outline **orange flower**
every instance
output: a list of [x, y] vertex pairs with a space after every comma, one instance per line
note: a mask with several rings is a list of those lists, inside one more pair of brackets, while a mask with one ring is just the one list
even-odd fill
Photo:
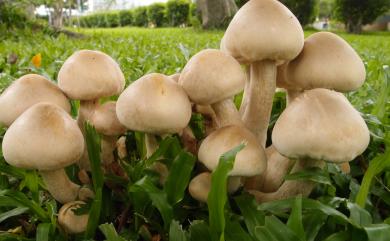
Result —
[[37, 68], [40, 68], [41, 66], [41, 62], [42, 58], [41, 53], [39, 53], [37, 54], [32, 57], [32, 61], [33, 65]]

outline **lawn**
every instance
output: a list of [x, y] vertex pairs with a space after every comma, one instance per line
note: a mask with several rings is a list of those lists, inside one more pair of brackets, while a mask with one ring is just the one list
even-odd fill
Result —
[[[390, 165], [390, 33], [373, 33], [361, 35], [337, 33], [353, 46], [363, 59], [367, 69], [367, 79], [362, 88], [347, 95], [352, 104], [361, 112], [370, 129], [371, 135], [371, 143], [365, 153], [351, 163], [352, 170], [350, 175], [341, 174], [339, 169], [333, 164], [328, 164], [325, 170], [319, 173], [320, 177], [309, 176], [309, 179], [319, 183], [309, 199], [297, 199], [258, 205], [247, 195], [239, 195], [229, 201], [225, 212], [226, 218], [226, 240], [296, 240], [296, 233], [304, 236], [301, 240], [350, 240], [386, 240], [390, 235], [390, 223], [390, 173], [387, 169]], [[84, 38], [70, 38], [64, 35], [52, 36], [38, 32], [14, 32], [0, 37], [0, 93], [15, 79], [29, 72], [42, 74], [55, 81], [57, 73], [65, 59], [78, 49], [100, 50], [110, 55], [119, 62], [128, 84], [147, 73], [157, 72], [169, 75], [180, 71], [190, 57], [204, 48], [217, 48], [224, 31], [202, 31], [189, 28], [144, 29], [140, 28], [116, 28], [114, 29], [79, 29]], [[210, 240], [207, 233], [215, 231], [207, 226], [208, 216], [207, 207], [196, 205], [186, 196], [176, 203], [166, 203], [166, 195], [170, 195], [166, 187], [162, 190], [153, 186], [151, 180], [142, 178], [143, 167], [138, 164], [131, 163], [126, 169], [136, 185], [129, 184], [109, 176], [106, 180], [125, 187], [131, 195], [104, 195], [102, 202], [107, 205], [102, 209], [99, 224], [112, 221], [123, 237], [133, 240], [150, 240], [158, 234], [164, 240], [168, 240], [164, 235], [169, 233], [173, 240]], [[58, 205], [52, 200], [37, 198], [38, 182], [36, 173], [9, 168], [0, 157], [0, 172], [7, 175], [0, 175], [0, 241], [3, 234], [1, 230], [14, 229], [4, 235], [11, 240], [22, 240], [21, 236], [34, 238], [35, 233], [43, 240], [48, 237], [64, 240], [55, 229], [55, 211]], [[93, 227], [86, 236], [77, 237], [76, 240], [95, 238], [102, 241], [102, 233], [110, 240], [121, 240], [110, 225], [100, 226], [101, 233], [95, 235]], [[174, 148], [163, 155], [168, 159], [176, 157], [171, 153], [178, 154], [174, 138], [167, 138], [160, 146]], [[284, 95], [279, 93], [275, 101], [273, 115], [278, 117], [284, 105]], [[116, 215], [130, 215], [131, 211], [136, 214], [133, 222], [124, 225]], [[35, 67], [30, 60], [39, 52], [42, 57], [41, 67]], [[139, 135], [127, 134], [130, 139], [137, 143], [140, 139]], [[14, 209], [9, 209], [10, 199], [20, 204]], [[143, 200], [148, 200], [152, 205], [142, 206]], [[365, 209], [356, 204], [367, 201]], [[70, 169], [68, 174], [75, 176], [75, 170]], [[311, 35], [313, 31], [306, 31], [305, 36]], [[183, 225], [184, 232], [175, 220]], [[105, 192], [115, 192], [104, 187]], [[144, 192], [152, 194], [146, 198]], [[249, 228], [260, 226], [254, 231]], [[15, 231], [18, 226], [23, 232]], [[4, 131], [0, 132], [0, 141]], [[285, 235], [277, 236], [282, 231]], [[91, 132], [91, 140], [95, 136]]]

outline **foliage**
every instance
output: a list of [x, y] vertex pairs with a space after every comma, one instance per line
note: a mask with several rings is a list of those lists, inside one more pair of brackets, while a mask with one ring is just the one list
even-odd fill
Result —
[[156, 3], [149, 5], [147, 8], [147, 15], [149, 23], [150, 23], [156, 26], [156, 27], [160, 27], [163, 26], [166, 21], [165, 16], [166, 18], [166, 5], [163, 3]]
[[130, 10], [122, 10], [120, 11], [119, 12], [120, 26], [131, 26], [133, 23], [133, 12]]
[[362, 29], [362, 25], [371, 23], [379, 16], [389, 10], [390, 6], [390, 0], [335, 0], [335, 16], [341, 21], [345, 23], [347, 31], [353, 33], [360, 33]]
[[190, 2], [187, 0], [169, 0], [167, 3], [167, 15], [171, 26], [173, 26], [188, 25], [190, 13]]
[[306, 26], [314, 21], [316, 16], [316, 12], [317, 0], [281, 0], [282, 3], [291, 10], [300, 22], [302, 26]]
[[[352, 104], [361, 112], [369, 126], [372, 138], [370, 145], [366, 152], [351, 163], [351, 175], [343, 174], [337, 165], [328, 164], [325, 170], [318, 174], [322, 178], [314, 178], [310, 169], [298, 175], [289, 175], [288, 180], [308, 177], [319, 183], [309, 199], [299, 197], [281, 201], [259, 204], [247, 193], [239, 191], [228, 198], [219, 186], [223, 186], [231, 159], [220, 162], [220, 171], [214, 173], [216, 178], [214, 190], [216, 198], [210, 197], [209, 205], [200, 204], [191, 198], [186, 189], [196, 167], [195, 157], [183, 150], [176, 135], [160, 140], [160, 147], [150, 159], [143, 158], [143, 133], [131, 132], [126, 133], [128, 157], [120, 161], [120, 166], [127, 175], [121, 176], [101, 172], [98, 168], [98, 136], [92, 127], [87, 127], [87, 144], [92, 161], [92, 182], [95, 192], [99, 193], [100, 188], [105, 195], [95, 197], [88, 207], [91, 215], [95, 215], [87, 234], [66, 237], [56, 225], [56, 214], [60, 206], [47, 193], [37, 172], [12, 167], [5, 163], [0, 151], [0, 231], [0, 240], [85, 240], [85, 235], [92, 240], [156, 240], [211, 241], [215, 234], [223, 236], [225, 241], [250, 240], [305, 241], [338, 240], [386, 241], [390, 234], [390, 190], [389, 152], [390, 136], [390, 69], [386, 64], [390, 63], [390, 46], [388, 32], [375, 35], [355, 35], [341, 34], [357, 51], [363, 59], [367, 69], [367, 80], [362, 88], [346, 95]], [[81, 30], [89, 37], [82, 39], [71, 39], [61, 34], [57, 38], [39, 33], [25, 30], [0, 37], [0, 92], [13, 80], [26, 73], [40, 73], [55, 81], [59, 69], [65, 59], [78, 49], [96, 49], [106, 52], [119, 62], [128, 83], [147, 73], [156, 72], [171, 74], [180, 71], [188, 59], [200, 50], [206, 48], [218, 48], [223, 33], [219, 31], [200, 32], [193, 29], [159, 29], [118, 28], [114, 29], [95, 29]], [[161, 186], [155, 173], [148, 168], [158, 159], [165, 163], [170, 171], [167, 182]], [[285, 97], [283, 93], [276, 93], [270, 130], [275, 120], [285, 106]], [[42, 56], [41, 68], [37, 68], [30, 61], [39, 52]], [[72, 180], [77, 180], [77, 168], [73, 166], [67, 170]], [[197, 119], [193, 118], [191, 126], [197, 126]], [[6, 131], [0, 128], [0, 140]], [[11, 54], [17, 56], [16, 60], [10, 58]], [[95, 211], [100, 207], [100, 213]]]
[[148, 7], [138, 7], [133, 10], [133, 22], [134, 26], [138, 26], [143, 27], [149, 26], [148, 25], [147, 8]]

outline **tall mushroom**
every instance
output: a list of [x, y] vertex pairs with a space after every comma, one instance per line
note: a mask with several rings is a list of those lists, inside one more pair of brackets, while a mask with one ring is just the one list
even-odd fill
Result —
[[189, 97], [195, 104], [206, 105], [211, 105], [215, 113], [219, 127], [233, 124], [238, 125], [242, 125], [241, 118], [233, 102], [232, 98], [243, 89], [245, 82], [245, 75], [239, 64], [235, 59], [219, 50], [211, 49], [207, 49], [199, 52], [190, 59], [182, 71], [179, 81], [179, 84], [183, 86]]
[[12, 83], [0, 96], [0, 123], [6, 126], [10, 126], [23, 112], [36, 103], [47, 102], [55, 104], [62, 108], [69, 113], [70, 111], [70, 104], [67, 98], [61, 90], [53, 83], [41, 75], [33, 74], [28, 74], [21, 77]]
[[4, 158], [9, 164], [20, 168], [33, 169], [38, 169], [50, 194], [58, 201], [62, 203], [66, 203], [78, 199], [84, 200], [93, 196], [92, 190], [80, 186], [70, 181], [63, 168], [77, 162], [83, 153], [84, 145], [84, 138], [76, 122], [62, 109], [55, 105], [47, 103], [38, 103], [27, 110], [17, 119], [13, 123], [9, 128], [4, 136], [2, 147]]
[[276, 86], [276, 66], [290, 60], [294, 59], [302, 49], [304, 37], [302, 28], [299, 22], [293, 14], [281, 2], [274, 0], [250, 0], [235, 15], [229, 25], [222, 40], [221, 49], [235, 58], [241, 63], [250, 65], [250, 76], [249, 87], [244, 88], [248, 96], [243, 104], [246, 106], [243, 115], [243, 120], [245, 124], [257, 137], [264, 148], [265, 146], [268, 126], [272, 108], [274, 94]]
[[[125, 84], [125, 78], [118, 64], [111, 57], [104, 53], [99, 51], [85, 50], [81, 50], [76, 52], [67, 59], [62, 66], [58, 74], [58, 85], [66, 94], [70, 98], [74, 100], [80, 100], [80, 107], [78, 115], [78, 123], [81, 129], [84, 133], [84, 122], [91, 119], [92, 116], [99, 105], [99, 99], [103, 97], [107, 97], [121, 93]], [[83, 157], [80, 161], [80, 167], [88, 169], [89, 165], [89, 162], [86, 150]]]
[[[370, 138], [367, 126], [360, 114], [356, 111], [343, 94], [333, 91], [325, 89], [315, 89], [305, 91], [294, 100], [283, 112], [277, 121], [273, 130], [272, 137], [273, 144], [279, 153], [289, 158], [297, 160], [292, 172], [296, 172], [301, 171], [306, 168], [315, 166], [322, 167], [325, 161], [337, 163], [349, 162], [359, 155], [367, 148]], [[286, 198], [300, 194], [308, 196], [315, 184], [309, 181], [286, 181], [275, 193], [263, 193], [256, 191], [251, 191], [260, 202]]]

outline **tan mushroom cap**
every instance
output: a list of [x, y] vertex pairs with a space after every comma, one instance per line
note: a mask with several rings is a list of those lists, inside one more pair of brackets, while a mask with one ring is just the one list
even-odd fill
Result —
[[304, 36], [302, 28], [298, 20], [290, 10], [277, 0], [251, 0], [244, 5], [234, 16], [227, 29], [221, 43], [221, 48], [242, 63], [249, 63], [267, 59], [274, 60], [278, 62], [282, 62], [295, 58], [303, 48]]
[[304, 92], [295, 99], [281, 114], [274, 127], [272, 135], [272, 142], [276, 149], [283, 155], [292, 158], [308, 158], [333, 162], [346, 162], [352, 160], [366, 149], [369, 143], [370, 137], [368, 128], [358, 111], [356, 111], [343, 94], [333, 91], [325, 89], [312, 89]]
[[97, 107], [93, 114], [91, 118], [91, 122], [99, 133], [109, 136], [113, 136], [122, 134], [126, 131], [126, 127], [123, 126], [119, 121], [116, 114], [116, 102], [114, 101], [109, 101]]
[[343, 92], [351, 91], [360, 87], [364, 82], [366, 75], [365, 67], [360, 57], [350, 45], [343, 39], [335, 34], [328, 32], [320, 32], [312, 35], [305, 40], [304, 48], [297, 58], [287, 64], [282, 66], [279, 74], [283, 72], [284, 76], [278, 79], [278, 85], [289, 89], [304, 90], [318, 88], [323, 88], [332, 89]]
[[181, 86], [168, 77], [162, 74], [153, 73], [144, 76], [134, 82], [129, 86], [125, 90], [120, 96], [117, 101], [116, 111], [119, 121], [130, 130], [140, 131], [155, 134], [160, 134], [177, 133], [188, 125], [190, 120], [192, 111], [190, 102], [187, 95]]
[[22, 168], [44, 170], [54, 170], [62, 168], [74, 163], [81, 157], [84, 149], [84, 138], [76, 122], [71, 117], [71, 116], [58, 106], [47, 103], [40, 103], [33, 106], [23, 113], [9, 128], [4, 136], [2, 147], [4, 158], [10, 165]]
[[58, 74], [58, 85], [71, 99], [80, 100], [92, 100], [113, 95], [118, 94], [123, 90], [125, 83], [125, 78], [118, 64], [108, 55], [99, 51], [85, 50], [81, 50], [76, 52], [67, 59], [62, 66]]
[[237, 154], [232, 171], [228, 174], [231, 176], [252, 176], [261, 174], [266, 168], [266, 158], [264, 150], [261, 146], [257, 139], [250, 131], [243, 127], [234, 125], [226, 126], [219, 129], [210, 134], [202, 143], [199, 149], [198, 156], [199, 161], [203, 163], [209, 170], [215, 170], [219, 162], [221, 155], [242, 143], [246, 143], [246, 147]]
[[33, 74], [28, 74], [21, 77], [12, 83], [0, 96], [0, 123], [9, 126], [27, 109], [33, 105], [40, 102], [47, 102], [55, 104], [62, 108], [69, 113], [70, 111], [70, 104], [67, 98], [61, 90], [53, 83], [41, 75]]
[[73, 201], [63, 205], [60, 209], [58, 215], [58, 221], [59, 225], [63, 228], [66, 233], [71, 234], [81, 233], [85, 231], [87, 227], [89, 216], [88, 214], [77, 215], [73, 212], [76, 210], [84, 205], [85, 205], [85, 203], [81, 201]]
[[180, 76], [179, 84], [182, 85], [192, 101], [197, 104], [212, 104], [234, 96], [243, 90], [245, 83], [246, 76], [239, 63], [234, 58], [219, 50], [211, 49], [207, 49], [199, 52], [190, 59], [184, 68]]

